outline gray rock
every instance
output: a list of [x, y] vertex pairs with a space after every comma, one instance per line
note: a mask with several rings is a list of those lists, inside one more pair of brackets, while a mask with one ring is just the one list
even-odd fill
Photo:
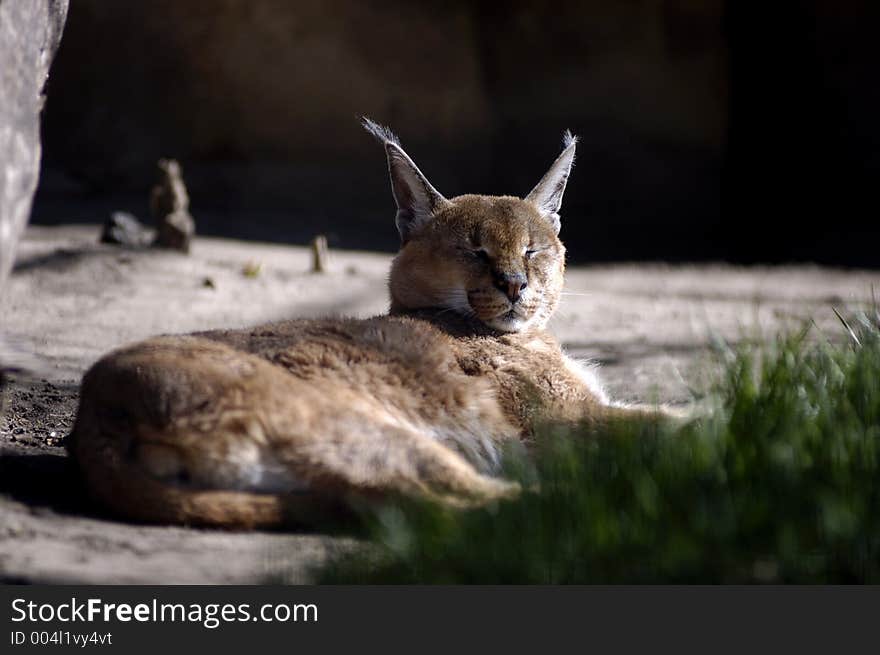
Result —
[[[52, 58], [59, 44], [68, 8], [68, 0], [0, 0], [0, 162], [0, 299], [0, 307], [4, 300], [4, 286], [13, 265], [17, 245], [29, 217], [39, 175], [41, 150], [39, 117], [44, 101], [42, 93]], [[9, 373], [41, 370], [30, 352], [0, 335], [0, 390], [4, 384]]]
[[68, 9], [68, 0], [0, 0], [0, 151], [3, 163], [0, 169], [0, 300], [5, 282], [13, 265], [17, 243], [29, 218], [33, 196], [38, 182], [41, 151], [39, 117], [44, 101], [42, 91], [47, 79], [50, 64], [59, 44]]
[[161, 178], [151, 193], [151, 210], [157, 225], [157, 232], [154, 245], [161, 247], [179, 250], [185, 253], [189, 252], [191, 240], [195, 233], [195, 221], [189, 213], [189, 197], [183, 179], [179, 163], [172, 159], [161, 159], [158, 163]]
[[188, 212], [178, 210], [166, 215], [159, 224], [154, 245], [161, 247], [178, 250], [185, 253], [189, 253], [191, 240], [195, 233], [195, 222]]
[[149, 245], [151, 238], [151, 233], [132, 213], [122, 211], [112, 212], [110, 217], [104, 224], [100, 238], [101, 243], [121, 245], [135, 248]]

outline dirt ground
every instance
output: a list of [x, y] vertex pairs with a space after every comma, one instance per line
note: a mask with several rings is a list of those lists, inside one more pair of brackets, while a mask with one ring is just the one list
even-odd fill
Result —
[[[190, 256], [153, 250], [137, 251], [99, 244], [96, 226], [29, 227], [0, 309], [0, 331], [20, 347], [36, 353], [41, 372], [39, 379], [14, 378], [4, 395], [5, 412], [0, 419], [0, 582], [139, 583], [256, 583], [271, 580], [309, 582], [313, 570], [333, 555], [358, 545], [353, 539], [308, 533], [240, 533], [127, 524], [110, 518], [88, 502], [71, 472], [63, 445], [75, 417], [79, 379], [88, 366], [110, 348], [155, 334], [249, 325], [282, 318], [339, 315], [367, 316], [383, 312], [387, 306], [385, 284], [389, 256], [369, 253], [333, 252], [330, 273], [311, 274], [308, 249], [217, 239], [197, 239]], [[842, 331], [830, 307], [849, 311], [871, 302], [872, 285], [880, 295], [880, 272], [834, 270], [808, 266], [739, 268], [723, 266], [623, 265], [571, 268], [563, 303], [550, 328], [574, 355], [599, 361], [611, 395], [623, 399], [690, 403], [704, 387], [710, 343], [771, 340], [779, 331], [800, 327], [807, 318], [815, 321], [817, 337], [837, 338]]]

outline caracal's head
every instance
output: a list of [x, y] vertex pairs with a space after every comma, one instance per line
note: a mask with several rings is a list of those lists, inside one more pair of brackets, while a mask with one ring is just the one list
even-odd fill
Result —
[[396, 311], [431, 309], [448, 310], [480, 321], [496, 331], [513, 332], [543, 328], [557, 306], [563, 284], [565, 250], [558, 236], [560, 225], [559, 209], [574, 158], [576, 139], [566, 131], [563, 151], [534, 189], [524, 198], [505, 196], [463, 195], [446, 200], [428, 181], [389, 130], [364, 118], [364, 127], [385, 144], [393, 192], [398, 208], [396, 222], [403, 246], [393, 262], [389, 283], [392, 307]]

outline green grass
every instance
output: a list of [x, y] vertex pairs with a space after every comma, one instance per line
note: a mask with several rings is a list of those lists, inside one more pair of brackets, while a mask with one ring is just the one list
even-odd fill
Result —
[[775, 346], [729, 354], [715, 393], [718, 407], [708, 416], [678, 427], [618, 424], [601, 433], [548, 427], [540, 433], [540, 447], [530, 458], [512, 452], [506, 459], [508, 474], [532, 489], [516, 499], [478, 510], [454, 511], [423, 503], [390, 504], [364, 513], [368, 534], [378, 548], [335, 561], [322, 572], [322, 582], [379, 583], [740, 583], [757, 582], [818, 583], [880, 583], [880, 314], [874, 312], [843, 322], [847, 343], [835, 345], [801, 335], [779, 339]]

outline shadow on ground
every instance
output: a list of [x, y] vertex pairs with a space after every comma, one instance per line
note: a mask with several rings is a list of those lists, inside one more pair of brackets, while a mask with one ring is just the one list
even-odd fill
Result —
[[79, 384], [72, 382], [50, 382], [45, 380], [13, 379], [2, 391], [2, 416], [0, 420], [0, 495], [38, 509], [77, 516], [99, 516], [98, 512], [86, 495], [73, 463], [67, 455], [64, 442], [72, 427], [79, 396]]
[[66, 455], [56, 454], [0, 454], [0, 493], [29, 506], [46, 508], [58, 513], [96, 517], [101, 515], [87, 497], [81, 484], [74, 465]]

